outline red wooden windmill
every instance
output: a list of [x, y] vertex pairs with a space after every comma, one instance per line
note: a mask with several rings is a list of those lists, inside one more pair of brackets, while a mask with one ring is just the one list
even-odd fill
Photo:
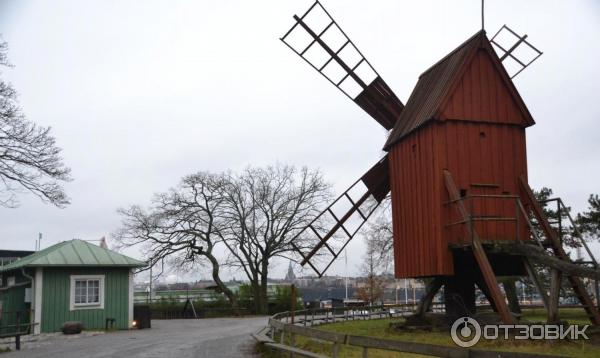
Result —
[[[419, 79], [407, 102], [403, 104], [320, 3], [316, 1], [302, 17], [294, 16], [295, 23], [281, 40], [390, 132], [382, 148], [388, 153], [330, 205], [301, 233], [303, 240], [312, 240], [313, 244], [295, 247], [303, 258], [302, 265], [308, 264], [321, 277], [385, 197], [391, 195], [392, 206], [395, 273], [396, 278], [433, 278], [421, 306], [424, 311], [437, 290], [443, 285], [448, 313], [461, 314], [475, 310], [475, 284], [483, 291], [504, 322], [509, 323], [515, 321], [495, 276], [532, 275], [533, 282], [539, 283], [526, 255], [491, 251], [486, 248], [490, 243], [539, 243], [545, 251], [549, 247], [559, 260], [569, 260], [554, 229], [549, 224], [527, 183], [527, 169], [525, 129], [535, 123], [512, 79], [542, 54], [525, 39], [505, 26], [489, 41], [484, 30], [479, 31], [420, 75]], [[594, 323], [600, 323], [600, 316], [579, 278], [567, 276]], [[534, 215], [544, 230], [546, 240], [532, 240], [531, 219]], [[528, 46], [535, 55], [526, 64], [512, 53], [519, 46]], [[510, 46], [502, 46], [495, 37], [503, 32], [514, 35], [516, 41]], [[509, 58], [519, 67], [511, 77], [502, 62]], [[557, 292], [544, 303], [558, 302]], [[494, 44], [502, 55], [497, 55]]]

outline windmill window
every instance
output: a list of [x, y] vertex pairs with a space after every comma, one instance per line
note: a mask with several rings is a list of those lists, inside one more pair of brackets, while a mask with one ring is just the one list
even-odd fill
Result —
[[71, 275], [70, 306], [71, 310], [84, 309], [100, 309], [104, 308], [104, 275]]
[[460, 197], [463, 198], [467, 196], [467, 189], [460, 189]]
[[482, 139], [486, 138], [486, 133], [483, 131], [482, 130], [479, 134], [480, 138]]
[[411, 148], [413, 153], [417, 152], [416, 151], [417, 145], [415, 144], [413, 144]]

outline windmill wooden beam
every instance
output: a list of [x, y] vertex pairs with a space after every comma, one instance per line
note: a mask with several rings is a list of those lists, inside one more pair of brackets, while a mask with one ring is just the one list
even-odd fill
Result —
[[[302, 258], [301, 263], [302, 266], [309, 264], [314, 271], [321, 277], [347, 245], [356, 235], [381, 202], [389, 192], [389, 182], [387, 174], [388, 169], [387, 156], [379, 161], [334, 201], [311, 221], [309, 225], [295, 236], [294, 240], [307, 235], [307, 232], [312, 232], [317, 239], [316, 244], [307, 252], [303, 251], [298, 245], [294, 244], [294, 249], [300, 253]], [[331, 257], [329, 261], [323, 269], [319, 270], [311, 261], [323, 248], [327, 249]], [[346, 239], [340, 248], [334, 249], [328, 245], [328, 241], [341, 230], [346, 235]], [[335, 214], [333, 209], [336, 204], [343, 200], [347, 200], [350, 204], [350, 208], [345, 211], [341, 217]], [[332, 227], [328, 229], [322, 234], [317, 226], [321, 226], [326, 217], [330, 218], [335, 223]], [[344, 225], [352, 218], [355, 213], [359, 215], [358, 219], [359, 223], [357, 227], [351, 231]], [[357, 188], [360, 184], [366, 189], [357, 200], [351, 198], [350, 192]], [[360, 210], [369, 200], [373, 203], [367, 210]]]
[[[504, 324], [515, 324], [514, 318], [510, 312], [499, 287], [498, 282], [476, 231], [471, 225], [464, 225], [467, 232], [467, 237], [471, 237], [471, 243], [474, 255], [477, 261], [482, 274], [496, 309], [499, 313]], [[445, 170], [443, 173], [446, 188], [448, 192], [450, 199], [457, 202], [457, 208], [463, 220], [469, 220], [470, 216], [462, 201], [459, 201], [460, 195], [453, 178], [449, 171]]]
[[[540, 205], [535, 198], [532, 190], [529, 186], [524, 176], [519, 176], [519, 182], [520, 186], [523, 191], [526, 202], [531, 207], [534, 214], [544, 233], [549, 240], [555, 255], [561, 260], [568, 262], [572, 262], [564, 250], [560, 241], [555, 231], [550, 224]], [[571, 285], [577, 297], [581, 303], [592, 323], [596, 325], [600, 325], [600, 313], [594, 303], [584, 286], [580, 278], [574, 275], [567, 275], [567, 278]]]

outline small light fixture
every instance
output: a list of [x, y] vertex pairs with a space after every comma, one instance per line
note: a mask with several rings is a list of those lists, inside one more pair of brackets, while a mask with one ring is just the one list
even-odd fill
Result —
[[137, 324], [138, 324], [136, 320], [133, 320], [132, 322], [132, 326], [133, 328], [137, 328]]

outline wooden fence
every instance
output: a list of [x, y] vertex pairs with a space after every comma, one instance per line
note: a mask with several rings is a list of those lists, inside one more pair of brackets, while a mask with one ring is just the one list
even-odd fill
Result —
[[228, 317], [247, 316], [249, 313], [248, 309], [244, 308], [240, 308], [237, 310], [230, 308], [201, 308], [195, 309], [196, 315], [190, 310], [176, 309], [159, 309], [150, 307], [151, 319], [156, 320], [183, 319], [196, 319], [205, 318]]
[[20, 339], [22, 335], [30, 334], [33, 326], [39, 323], [31, 323], [29, 318], [33, 316], [33, 310], [24, 310], [20, 311], [0, 311], [0, 338], [8, 338], [15, 337], [15, 346], [16, 350], [20, 350]]
[[[398, 305], [396, 306], [348, 307], [304, 310], [280, 313], [269, 317], [268, 326], [253, 335], [257, 341], [273, 349], [291, 353], [292, 356], [301, 356], [315, 358], [330, 358], [323, 355], [307, 351], [296, 347], [296, 337], [300, 336], [331, 343], [333, 358], [338, 358], [341, 345], [347, 345], [362, 348], [362, 358], [368, 358], [370, 349], [410, 353], [439, 357], [458, 358], [523, 358], [527, 357], [542, 358], [557, 357], [527, 353], [490, 351], [448, 346], [410, 342], [352, 335], [321, 330], [310, 327], [321, 324], [360, 319], [376, 319], [392, 317], [399, 317], [414, 312], [414, 305]], [[434, 306], [433, 310], [440, 309]]]

